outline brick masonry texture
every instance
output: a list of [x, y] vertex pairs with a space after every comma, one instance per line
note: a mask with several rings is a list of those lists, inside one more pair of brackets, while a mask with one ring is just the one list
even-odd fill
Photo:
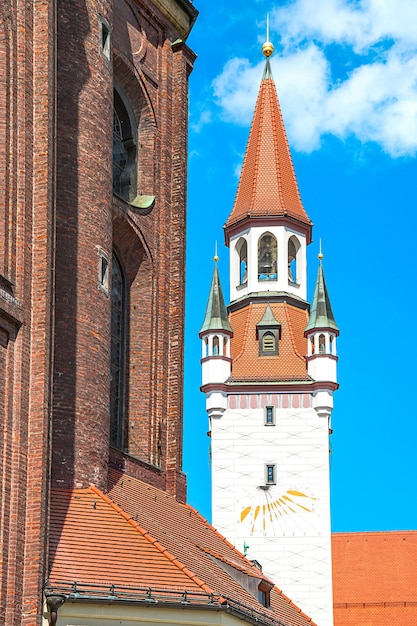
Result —
[[[182, 470], [182, 415], [188, 78], [195, 58], [167, 18], [148, 0], [32, 0], [3, 0], [0, 4], [0, 454], [0, 528], [1, 536], [0, 623], [12, 626], [37, 626], [41, 623], [43, 585], [46, 578], [48, 522], [51, 509], [50, 486], [83, 487], [92, 483], [106, 492], [109, 464], [169, 492], [184, 503], [187, 489]], [[110, 333], [111, 299], [98, 285], [99, 251], [111, 258], [115, 249], [127, 281], [126, 318], [125, 418], [123, 451], [109, 448]], [[135, 193], [156, 198], [147, 209], [139, 209], [112, 195], [113, 90], [114, 84], [128, 104], [136, 131], [138, 156]], [[113, 43], [110, 62], [100, 50], [100, 21], [108, 23]]]

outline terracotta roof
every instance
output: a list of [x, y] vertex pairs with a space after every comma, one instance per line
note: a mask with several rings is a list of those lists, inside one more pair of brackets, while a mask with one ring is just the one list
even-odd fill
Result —
[[335, 611], [335, 626], [348, 626], [362, 624], [377, 624], [381, 626], [396, 624], [403, 626], [415, 626], [417, 622], [417, 587], [415, 581], [415, 574], [417, 558], [417, 531], [400, 531], [394, 532], [341, 533], [332, 534], [333, 568], [333, 587]]
[[306, 310], [292, 306], [285, 302], [273, 303], [269, 305], [275, 318], [281, 325], [281, 337], [279, 341], [279, 354], [275, 356], [259, 356], [259, 344], [256, 334], [256, 326], [263, 317], [268, 305], [264, 303], [251, 302], [245, 307], [232, 312], [229, 316], [234, 335], [231, 341], [232, 367], [231, 380], [264, 380], [285, 381], [294, 380], [305, 381], [309, 380], [306, 365], [305, 356], [307, 352], [307, 345], [304, 332], [308, 319], [308, 314]]
[[[261, 623], [281, 623], [296, 626], [302, 626], [313, 623], [275, 587], [271, 592], [271, 609], [267, 609], [247, 589], [237, 582], [244, 572], [253, 580], [265, 577], [190, 506], [178, 503], [172, 496], [137, 479], [110, 469], [110, 488], [107, 496], [93, 486], [88, 489], [54, 490], [50, 536], [50, 573], [48, 585], [50, 589], [62, 589], [72, 581], [73, 589], [94, 590], [100, 585], [106, 586], [106, 595], [114, 587], [127, 593], [163, 590], [165, 594], [187, 592], [190, 596], [211, 598], [209, 602], [235, 607], [244, 612], [250, 609]], [[237, 581], [215, 559], [222, 561], [238, 571]]]
[[270, 73], [266, 71], [261, 83], [247, 146], [234, 206], [225, 226], [225, 229], [247, 217], [262, 217], [287, 216], [310, 226], [311, 223], [301, 201], [281, 111], [274, 82]]

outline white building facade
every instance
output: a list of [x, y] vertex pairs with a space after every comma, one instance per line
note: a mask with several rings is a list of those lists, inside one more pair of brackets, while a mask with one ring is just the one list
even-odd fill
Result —
[[339, 333], [331, 308], [323, 273], [321, 257], [311, 311], [307, 299], [306, 247], [310, 243], [312, 225], [302, 205], [268, 58], [256, 106], [235, 203], [225, 227], [226, 242], [230, 250], [230, 304], [226, 312], [216, 266], [205, 319], [200, 334], [203, 345], [203, 383], [211, 432], [213, 525], [251, 559], [259, 562], [263, 570], [284, 593], [320, 626], [331, 626], [333, 621], [329, 473], [329, 434], [334, 392], [337, 388], [336, 367], [336, 338]]

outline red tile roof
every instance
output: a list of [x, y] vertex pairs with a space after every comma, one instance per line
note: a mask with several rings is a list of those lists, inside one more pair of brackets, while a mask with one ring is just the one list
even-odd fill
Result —
[[280, 107], [273, 78], [265, 77], [261, 83], [243, 164], [241, 176], [233, 209], [226, 223], [226, 228], [247, 217], [278, 216], [288, 216], [304, 223], [310, 227], [311, 223], [301, 201]]
[[279, 342], [279, 355], [270, 357], [264, 356], [259, 356], [259, 344], [256, 334], [256, 326], [264, 314], [267, 304], [263, 303], [252, 302], [245, 307], [232, 312], [230, 316], [230, 320], [234, 334], [231, 341], [232, 365], [232, 380], [260, 380], [287, 381], [292, 380], [305, 381], [309, 380], [306, 367], [305, 355], [307, 354], [307, 344], [304, 335], [304, 330], [308, 321], [308, 314], [306, 310], [295, 307], [285, 302], [275, 303], [269, 303], [276, 319], [281, 325], [281, 338]]
[[417, 531], [342, 533], [333, 534], [332, 539], [333, 561], [333, 578], [335, 626], [371, 625], [386, 626], [398, 625], [405, 626], [415, 626], [417, 622], [417, 586], [415, 581], [417, 557]]
[[[279, 622], [294, 626], [305, 626], [313, 623], [275, 587], [271, 592], [271, 609], [266, 608], [245, 588], [238, 581], [244, 573], [252, 580], [266, 578], [240, 553], [191, 507], [178, 503], [172, 496], [141, 481], [114, 470], [110, 470], [110, 488], [107, 496], [93, 486], [87, 489], [54, 490], [50, 534], [50, 565], [49, 588], [62, 589], [76, 582], [76, 590], [95, 590], [102, 584], [106, 596], [113, 587], [120, 592], [146, 594], [148, 590], [163, 590], [167, 594], [187, 592], [191, 596], [209, 598], [210, 593], [219, 607], [226, 601], [244, 611], [250, 609], [261, 622], [273, 624]], [[230, 568], [235, 568], [239, 575], [235, 578], [230, 575]], [[220, 566], [222, 562], [228, 565], [229, 572]]]

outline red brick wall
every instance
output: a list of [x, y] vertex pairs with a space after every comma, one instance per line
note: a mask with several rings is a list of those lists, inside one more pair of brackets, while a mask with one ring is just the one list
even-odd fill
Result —
[[1, 77], [8, 83], [0, 88], [0, 116], [7, 121], [1, 132], [6, 133], [6, 141], [0, 144], [0, 161], [4, 166], [0, 192], [2, 241], [0, 273], [8, 279], [0, 284], [0, 327], [4, 340], [1, 346], [1, 424], [0, 462], [1, 466], [0, 516], [2, 544], [0, 591], [0, 624], [39, 624], [42, 602], [42, 587], [45, 573], [48, 497], [51, 335], [51, 298], [53, 195], [53, 125], [54, 121], [53, 46], [53, 7], [45, 0], [31, 3], [5, 0], [0, 7], [0, 37]]
[[55, 343], [52, 464], [53, 483], [62, 486], [84, 486], [92, 482], [102, 489], [106, 487], [107, 457], [109, 441], [109, 388], [110, 300], [98, 287], [98, 247], [111, 256], [111, 147], [113, 103], [113, 71], [99, 51], [99, 16], [103, 15], [111, 23], [111, 0], [61, 0], [58, 4], [58, 89], [57, 112], [57, 185], [56, 242]]
[[[179, 35], [149, 0], [128, 3], [123, 0], [60, 0], [56, 7], [52, 0], [1, 0], [0, 7], [0, 515], [1, 533], [0, 624], [33, 626], [41, 624], [42, 586], [47, 573], [47, 544], [50, 477], [54, 485], [73, 487], [93, 483], [106, 490], [109, 453], [110, 323], [110, 298], [98, 286], [99, 249], [111, 258], [114, 245], [130, 282], [127, 386], [127, 453], [112, 451], [109, 462], [185, 500], [185, 478], [182, 472], [182, 416], [185, 208], [187, 132], [187, 80], [195, 57], [183, 43], [172, 45]], [[137, 193], [156, 197], [149, 209], [136, 209], [112, 195], [113, 66], [115, 80], [130, 103], [138, 129]], [[108, 21], [114, 36], [113, 63], [108, 63], [99, 50], [100, 15]]]

